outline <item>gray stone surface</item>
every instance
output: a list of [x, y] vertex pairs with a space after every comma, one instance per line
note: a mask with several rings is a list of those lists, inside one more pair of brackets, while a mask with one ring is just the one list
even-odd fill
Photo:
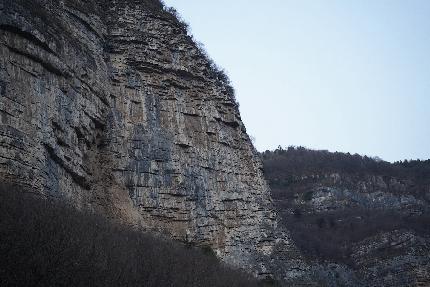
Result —
[[275, 274], [288, 281], [302, 278], [308, 268], [290, 241], [286, 231], [276, 231], [276, 219], [268, 188], [262, 174], [262, 165], [241, 121], [238, 106], [225, 83], [217, 78], [208, 61], [175, 18], [158, 7], [155, 1], [108, 1], [0, 0], [0, 180], [13, 183], [47, 196], [69, 201], [79, 208], [88, 208], [128, 224], [165, 233], [180, 240], [211, 246], [224, 261], [262, 276]]

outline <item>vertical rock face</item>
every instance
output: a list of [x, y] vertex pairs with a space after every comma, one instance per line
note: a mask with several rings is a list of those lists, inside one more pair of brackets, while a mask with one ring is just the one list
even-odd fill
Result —
[[262, 175], [260, 162], [241, 121], [237, 105], [232, 97], [228, 86], [218, 79], [210, 64], [173, 16], [165, 12], [157, 1], [98, 1], [0, 0], [0, 177], [2, 181], [15, 183], [43, 194], [68, 200], [79, 207], [93, 209], [130, 223], [165, 232], [178, 239], [212, 246], [227, 262], [244, 267], [251, 266], [258, 273], [270, 273], [261, 259], [272, 252], [275, 245], [273, 235], [275, 221], [268, 189]]

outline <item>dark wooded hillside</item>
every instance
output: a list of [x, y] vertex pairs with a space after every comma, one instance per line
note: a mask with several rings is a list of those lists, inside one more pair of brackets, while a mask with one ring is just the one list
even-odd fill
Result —
[[92, 214], [78, 211], [64, 204], [50, 202], [9, 187], [3, 187], [0, 192], [0, 286], [204, 286], [257, 286], [257, 282], [248, 275], [222, 265], [209, 249], [202, 249], [138, 232], [126, 227], [113, 224], [102, 217]]
[[[422, 161], [418, 160], [402, 161], [391, 164], [380, 159], [340, 152], [333, 153], [323, 150], [312, 150], [301, 147], [291, 147], [284, 149], [280, 147], [274, 151], [266, 151], [261, 154], [264, 165], [264, 172], [271, 189], [282, 224], [290, 231], [294, 240], [303, 253], [310, 258], [354, 265], [350, 258], [353, 245], [382, 232], [390, 232], [398, 230], [410, 231], [419, 236], [426, 237], [430, 235], [430, 217], [427, 212], [430, 201], [430, 160]], [[409, 202], [402, 205], [402, 200]]]

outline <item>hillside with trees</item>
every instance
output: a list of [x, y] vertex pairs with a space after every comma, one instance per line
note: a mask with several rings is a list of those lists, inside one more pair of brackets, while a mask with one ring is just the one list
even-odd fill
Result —
[[10, 186], [1, 186], [0, 194], [0, 286], [188, 286], [261, 286], [249, 275], [230, 268], [221, 263], [209, 247], [198, 247], [184, 244], [155, 235], [143, 233], [128, 226], [116, 224], [101, 216], [87, 212], [77, 210], [66, 204], [43, 199]]
[[[312, 150], [301, 147], [290, 147], [286, 149], [280, 148], [274, 151], [266, 151], [261, 154], [266, 179], [271, 186], [272, 194], [282, 225], [289, 231], [294, 242], [310, 262], [316, 263], [316, 270], [325, 269], [322, 273], [332, 275], [335, 281], [347, 278], [341, 285], [347, 282], [357, 282], [382, 278], [397, 268], [411, 277], [405, 281], [415, 280], [416, 270], [430, 267], [428, 258], [430, 241], [430, 160], [408, 160], [390, 163], [377, 158], [323, 150]], [[368, 255], [363, 254], [363, 250], [368, 250]], [[330, 271], [334, 265], [337, 271]]]

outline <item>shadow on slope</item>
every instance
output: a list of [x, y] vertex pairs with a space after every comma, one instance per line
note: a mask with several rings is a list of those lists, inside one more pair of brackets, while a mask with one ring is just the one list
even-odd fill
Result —
[[258, 286], [256, 282], [245, 274], [230, 269], [221, 264], [214, 256], [200, 249], [148, 235], [123, 226], [112, 224], [102, 217], [92, 214], [78, 211], [64, 204], [50, 202], [12, 188], [2, 187], [0, 193], [0, 286], [170, 286]]

